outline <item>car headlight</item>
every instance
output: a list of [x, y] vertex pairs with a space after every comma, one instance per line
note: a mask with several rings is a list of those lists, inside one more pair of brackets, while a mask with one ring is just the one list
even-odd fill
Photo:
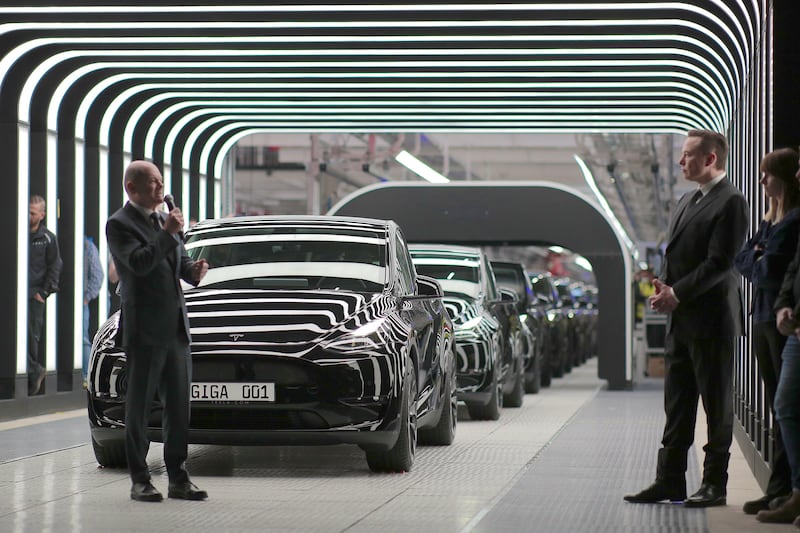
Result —
[[365, 351], [371, 351], [379, 347], [381, 343], [378, 332], [385, 321], [384, 317], [379, 319], [369, 322], [348, 333], [329, 341], [323, 341], [320, 345], [324, 350], [337, 352], [345, 354], [350, 354]]
[[548, 320], [552, 322], [552, 321], [556, 320], [557, 314], [557, 312], [553, 311], [547, 311], [547, 316]]

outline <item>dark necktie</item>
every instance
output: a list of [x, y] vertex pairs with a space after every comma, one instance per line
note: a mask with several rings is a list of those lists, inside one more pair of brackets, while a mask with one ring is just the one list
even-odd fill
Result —
[[689, 215], [695, 207], [697, 203], [702, 197], [702, 191], [698, 188], [695, 192], [690, 199], [688, 203], [684, 208], [678, 215], [678, 217], [675, 221], [673, 227], [676, 228], [680, 225], [681, 221]]
[[161, 222], [160, 218], [156, 212], [152, 212], [150, 216], [152, 223], [153, 226], [156, 231], [160, 231], [162, 229]]

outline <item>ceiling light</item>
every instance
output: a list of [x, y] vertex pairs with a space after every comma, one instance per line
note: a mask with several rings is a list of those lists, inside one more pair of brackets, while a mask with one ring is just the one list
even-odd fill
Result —
[[434, 183], [446, 183], [450, 181], [448, 178], [442, 175], [406, 151], [404, 150], [395, 157], [398, 162], [416, 174], [428, 181]]

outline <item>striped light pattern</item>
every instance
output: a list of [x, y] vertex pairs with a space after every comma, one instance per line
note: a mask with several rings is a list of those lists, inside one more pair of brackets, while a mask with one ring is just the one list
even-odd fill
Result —
[[[69, 212], [47, 217], [74, 258], [71, 272], [82, 272], [80, 235], [96, 235], [102, 258], [107, 254], [102, 222], [124, 200], [119, 182], [124, 164], [133, 158], [150, 157], [163, 167], [165, 182], [181, 201], [187, 218], [219, 216], [225, 156], [238, 138], [260, 131], [315, 132], [682, 132], [698, 126], [726, 132], [742, 96], [765, 19], [765, 0], [645, 1], [537, 2], [516, 3], [239, 5], [197, 1], [194, 5], [84, 6], [32, 5], [40, 2], [0, 6], [2, 46], [0, 57], [0, 107], [10, 127], [3, 134], [17, 162], [9, 172], [17, 177], [16, 243], [27, 241], [27, 198], [30, 190], [43, 189], [50, 208], [68, 191]], [[16, 327], [17, 370], [25, 369], [25, 327]], [[20, 251], [13, 271], [19, 288], [27, 285], [26, 253]], [[17, 290], [15, 314], [22, 318], [28, 313], [25, 290]], [[57, 346], [47, 344], [48, 368], [53, 368]], [[71, 350], [79, 348], [80, 324], [75, 324]], [[79, 310], [79, 290], [68, 308]], [[106, 312], [105, 290], [100, 303], [101, 320]]]

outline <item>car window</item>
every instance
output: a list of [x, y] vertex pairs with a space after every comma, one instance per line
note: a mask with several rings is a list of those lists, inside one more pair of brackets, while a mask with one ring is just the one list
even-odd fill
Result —
[[294, 228], [273, 228], [268, 232], [255, 232], [249, 229], [236, 231], [227, 230], [188, 241], [186, 246], [188, 254], [194, 259], [206, 258], [211, 268], [200, 286], [227, 288], [300, 289], [335, 289], [374, 292], [381, 292], [387, 281], [386, 268], [386, 235], [378, 233], [345, 234], [337, 233], [334, 228], [318, 228], [314, 231], [298, 231]]
[[491, 264], [484, 258], [484, 262], [487, 274], [487, 278], [486, 282], [487, 288], [487, 298], [490, 300], [494, 300], [499, 298], [496, 284], [496, 280]]
[[415, 281], [414, 268], [409, 257], [407, 246], [398, 232], [395, 237], [396, 255], [397, 255], [398, 281], [401, 283], [402, 294], [412, 294], [415, 290]]
[[480, 278], [480, 258], [474, 255], [464, 256], [455, 256], [451, 254], [439, 254], [435, 252], [412, 252], [411, 257], [417, 273], [431, 277], [439, 281], [445, 295], [460, 297], [477, 298], [481, 293]]

